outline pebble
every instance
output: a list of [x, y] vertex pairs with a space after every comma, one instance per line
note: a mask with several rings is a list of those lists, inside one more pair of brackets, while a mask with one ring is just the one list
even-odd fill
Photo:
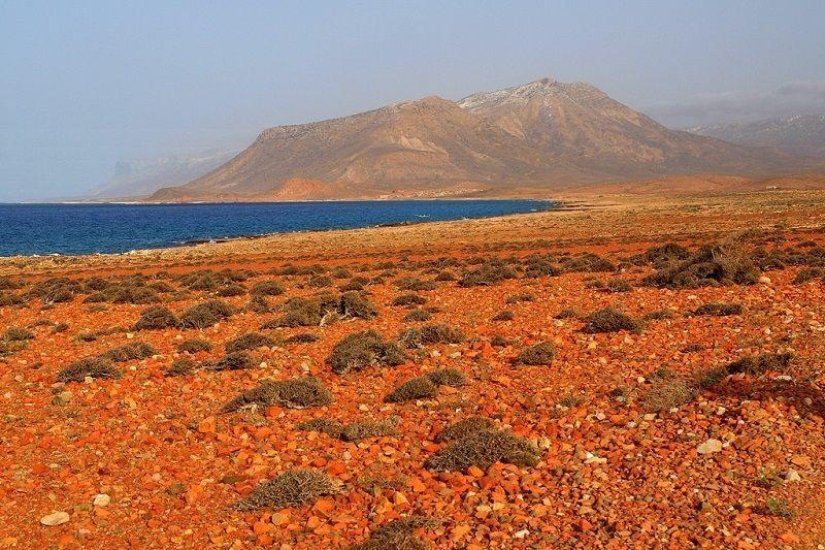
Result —
[[108, 494], [103, 493], [95, 495], [93, 501], [93, 505], [97, 507], [105, 507], [109, 505], [111, 501], [111, 499]]
[[785, 477], [785, 482], [794, 482], [801, 481], [801, 477], [797, 471], [793, 469], [789, 469]]
[[47, 526], [56, 526], [64, 524], [69, 522], [70, 518], [69, 514], [65, 512], [59, 511], [43, 516], [40, 520], [40, 524]]
[[708, 439], [707, 441], [701, 444], [697, 448], [697, 452], [700, 454], [709, 454], [716, 453], [721, 451], [723, 447], [722, 441], [715, 439]]

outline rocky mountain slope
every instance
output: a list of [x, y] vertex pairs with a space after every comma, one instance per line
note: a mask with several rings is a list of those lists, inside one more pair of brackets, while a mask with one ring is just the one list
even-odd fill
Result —
[[686, 131], [699, 135], [714, 137], [733, 143], [751, 146], [772, 147], [794, 154], [807, 156], [825, 160], [825, 115], [798, 115], [782, 119], [774, 119], [758, 121], [749, 123], [708, 125], [690, 128]]
[[532, 188], [553, 189], [679, 174], [710, 173], [744, 175], [763, 175], [798, 171], [808, 166], [791, 155], [725, 143], [713, 138], [672, 130], [616, 101], [588, 83], [564, 84], [546, 78], [526, 85], [493, 92], [472, 95], [455, 103], [437, 96], [393, 105], [356, 115], [316, 123], [276, 127], [264, 131], [250, 147], [216, 170], [183, 186], [161, 189], [150, 198], [155, 201], [216, 200], [287, 200], [294, 199], [465, 195], [482, 191]]

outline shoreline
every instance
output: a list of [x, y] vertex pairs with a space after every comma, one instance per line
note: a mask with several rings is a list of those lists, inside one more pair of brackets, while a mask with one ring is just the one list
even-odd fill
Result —
[[[519, 216], [557, 211], [568, 211], [571, 205], [567, 202], [556, 199], [480, 199], [466, 198], [464, 199], [414, 199], [421, 202], [430, 201], [458, 200], [469, 201], [525, 201], [548, 204], [543, 208], [528, 212], [520, 212], [486, 216], [468, 217], [444, 220], [430, 220], [424, 217], [419, 221], [404, 221], [345, 228], [340, 227], [301, 229], [290, 231], [281, 231], [214, 238], [192, 239], [155, 248], [134, 249], [121, 252], [94, 252], [78, 254], [52, 253], [34, 254], [0, 255], [0, 266], [5, 261], [11, 261], [17, 259], [70, 258], [82, 259], [88, 257], [98, 258], [109, 257], [115, 258], [127, 256], [143, 255], [173, 250], [230, 243], [253, 241], [280, 236], [318, 233], [323, 234], [339, 231], [376, 230], [398, 227], [409, 227], [440, 223], [451, 223], [476, 220], [487, 220], [512, 216]], [[75, 205], [80, 206], [91, 205], [118, 204], [126, 206], [195, 205], [228, 205], [253, 204], [258, 205], [292, 203], [290, 204], [328, 202], [372, 202], [405, 201], [413, 199], [388, 199], [389, 200], [293, 201], [251, 203], [247, 202], [226, 203], [222, 202], [198, 203], [19, 203], [0, 203], [0, 206], [8, 204], [19, 205]]]

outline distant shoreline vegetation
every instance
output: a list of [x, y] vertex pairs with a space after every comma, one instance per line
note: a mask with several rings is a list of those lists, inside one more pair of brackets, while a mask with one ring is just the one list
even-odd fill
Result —
[[383, 199], [366, 201], [306, 201], [267, 203], [54, 203], [0, 204], [0, 256], [114, 254], [140, 250], [184, 246], [202, 243], [261, 238], [272, 234], [345, 229], [400, 226], [439, 221], [486, 218], [556, 209], [561, 203], [549, 200], [514, 199]]

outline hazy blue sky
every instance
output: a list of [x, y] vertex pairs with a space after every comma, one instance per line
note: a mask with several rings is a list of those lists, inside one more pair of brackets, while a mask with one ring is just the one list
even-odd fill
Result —
[[0, 201], [66, 195], [105, 183], [116, 161], [246, 143], [265, 127], [335, 117], [433, 93], [455, 100], [473, 92], [507, 87], [551, 75], [561, 81], [588, 81], [623, 102], [675, 127], [713, 120], [749, 119], [807, 111], [825, 112], [825, 1], [671, 1], [550, 2], [420, 1], [416, 2], [162, 1], [117, 2], [0, 0]]

